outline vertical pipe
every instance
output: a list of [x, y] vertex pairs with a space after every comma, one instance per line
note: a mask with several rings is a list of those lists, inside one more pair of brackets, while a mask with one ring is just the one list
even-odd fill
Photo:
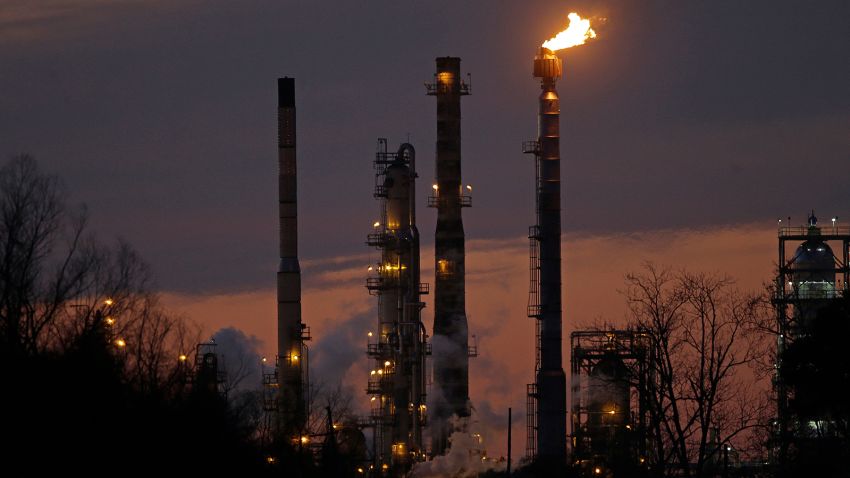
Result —
[[540, 344], [541, 364], [537, 373], [538, 411], [538, 433], [539, 459], [556, 467], [566, 465], [566, 381], [562, 363], [561, 255], [560, 246], [561, 236], [559, 118], [560, 114], [559, 98], [555, 85], [561, 74], [561, 61], [550, 51], [542, 48], [534, 63], [534, 73], [541, 81], [541, 93], [539, 99], [539, 117], [538, 128], [540, 183], [537, 191], [540, 261]]
[[306, 367], [306, 356], [303, 356], [301, 309], [301, 282], [297, 243], [296, 117], [294, 78], [278, 78], [279, 184], [279, 232], [280, 262], [277, 277], [278, 317], [278, 348], [279, 424], [281, 433], [288, 439], [301, 434], [306, 422], [305, 385], [302, 378], [302, 367]]
[[508, 419], [507, 442], [507, 460], [506, 473], [508, 478], [510, 478], [511, 474], [511, 436], [512, 414], [512, 410], [509, 406], [508, 413]]
[[451, 423], [452, 417], [464, 418], [470, 415], [468, 392], [468, 327], [465, 309], [465, 242], [461, 211], [461, 130], [460, 97], [468, 92], [460, 80], [460, 58], [442, 57], [436, 59], [436, 81], [433, 92], [437, 99], [437, 140], [436, 149], [437, 203], [438, 213], [435, 238], [435, 286], [433, 342], [434, 384], [434, 425], [432, 431], [432, 453], [443, 454], [447, 447], [449, 437], [453, 431]]

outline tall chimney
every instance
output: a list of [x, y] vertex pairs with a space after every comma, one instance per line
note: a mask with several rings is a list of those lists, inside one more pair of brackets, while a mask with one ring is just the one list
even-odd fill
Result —
[[277, 378], [279, 387], [278, 404], [278, 421], [279, 431], [284, 439], [298, 443], [303, 433], [307, 418], [306, 383], [308, 359], [304, 342], [309, 335], [301, 319], [301, 278], [298, 257], [296, 148], [296, 116], [294, 78], [278, 78], [279, 212], [280, 228], [279, 232], [280, 262], [277, 277], [278, 319], [278, 337]]
[[432, 432], [432, 452], [439, 455], [445, 452], [452, 431], [452, 416], [463, 418], [470, 416], [468, 384], [468, 328], [465, 310], [465, 266], [464, 233], [461, 212], [462, 207], [470, 205], [470, 197], [463, 195], [461, 179], [461, 119], [460, 96], [469, 94], [469, 86], [460, 79], [460, 58], [452, 57], [436, 58], [435, 82], [428, 85], [428, 94], [437, 97], [436, 186], [429, 200], [429, 206], [438, 208], [435, 242], [435, 304], [433, 333], [434, 417]]
[[556, 82], [562, 75], [562, 62], [551, 50], [541, 48], [533, 63], [533, 76], [540, 79], [542, 92], [539, 98], [539, 116], [536, 155], [538, 178], [536, 191], [537, 223], [536, 234], [531, 234], [532, 240], [536, 239], [539, 247], [539, 307], [536, 311], [539, 329], [538, 340], [539, 360], [536, 372], [536, 380], [538, 459], [543, 463], [557, 468], [566, 464], [566, 382], [562, 362], [561, 239], [559, 117], [560, 111]]

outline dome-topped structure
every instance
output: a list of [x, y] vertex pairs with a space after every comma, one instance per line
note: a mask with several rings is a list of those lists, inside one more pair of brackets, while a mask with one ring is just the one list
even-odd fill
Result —
[[822, 282], [835, 283], [835, 258], [831, 247], [824, 242], [815, 238], [813, 238], [804, 242], [797, 248], [794, 256], [791, 261], [791, 266], [794, 284], [816, 282]]
[[831, 248], [821, 237], [821, 230], [817, 225], [817, 219], [813, 210], [808, 219], [808, 239], [797, 247], [794, 255], [789, 264], [793, 289], [800, 295], [810, 297], [833, 293], [835, 287], [835, 275], [836, 259]]

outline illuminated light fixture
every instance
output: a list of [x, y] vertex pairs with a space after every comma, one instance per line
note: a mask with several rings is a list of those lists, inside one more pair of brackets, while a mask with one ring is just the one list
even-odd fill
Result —
[[372, 337], [373, 335], [373, 334], [371, 331], [367, 333], [368, 338], [369, 337]]
[[265, 363], [267, 362], [267, 358], [266, 357], [262, 357], [262, 362]]
[[109, 306], [113, 305], [114, 301], [110, 298], [108, 298], [104, 300], [104, 304], [107, 306]]
[[371, 401], [375, 401], [376, 399], [375, 395], [374, 397], [373, 395], [370, 400]]
[[595, 467], [594, 469], [594, 473], [597, 474], [601, 474], [602, 471], [600, 467]]
[[373, 271], [374, 267], [373, 269], [373, 266], [369, 265], [371, 266], [368, 266], [367, 270], [369, 271]]
[[309, 441], [309, 437], [305, 435], [301, 436], [300, 440], [302, 444], [307, 444]]
[[115, 321], [115, 319], [111, 317], [106, 317], [105, 322], [108, 325], [114, 325]]
[[469, 185], [466, 185], [467, 190], [470, 191], [472, 190], [472, 186], [468, 184]]
[[384, 374], [383, 373], [383, 371], [384, 370], [381, 369], [377, 370], [377, 374], [380, 375]]
[[384, 365], [385, 367], [389, 367], [391, 364], [391, 362], [389, 361], [385, 361]]
[[373, 227], [377, 228], [378, 227], [380, 226], [380, 222], [376, 221], [375, 223], [374, 221]]
[[275, 459], [274, 457], [270, 456], [266, 458], [267, 463], [272, 464], [274, 464], [276, 460]]
[[437, 188], [439, 188], [437, 184], [433, 184], [432, 187], [435, 191], [439, 189]]
[[126, 344], [125, 340], [118, 338], [120, 339], [115, 340], [115, 345], [122, 348], [126, 346]]
[[178, 358], [179, 361], [184, 362], [187, 360], [187, 356], [184, 354], [180, 354]]

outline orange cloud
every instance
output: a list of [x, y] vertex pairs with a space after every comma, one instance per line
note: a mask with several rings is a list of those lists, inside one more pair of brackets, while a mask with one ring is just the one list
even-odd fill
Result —
[[[737, 279], [739, 288], [756, 291], [771, 277], [775, 260], [776, 238], [771, 226], [745, 225], [709, 230], [667, 230], [615, 235], [572, 235], [563, 237], [564, 323], [564, 367], [568, 370], [568, 338], [570, 332], [599, 319], [615, 324], [623, 323], [626, 312], [625, 302], [619, 294], [625, 273], [638, 270], [645, 261], [696, 271], [725, 273]], [[472, 240], [467, 243], [467, 309], [471, 331], [479, 340], [479, 357], [471, 361], [470, 392], [478, 423], [491, 455], [505, 455], [505, 428], [508, 407], [514, 407], [513, 456], [519, 458], [524, 450], [525, 384], [533, 380], [534, 323], [526, 315], [528, 280], [528, 253], [527, 238], [508, 240]], [[375, 298], [368, 295], [364, 285], [369, 254], [328, 258], [303, 262], [304, 284], [302, 306], [304, 320], [312, 328], [311, 363], [323, 354], [323, 339], [364, 314], [374, 314]], [[264, 340], [263, 353], [274, 356], [276, 343], [276, 302], [274, 288], [254, 292], [200, 296], [165, 294], [165, 304], [199, 321], [208, 333], [227, 326], [235, 326]], [[366, 380], [367, 358], [365, 354], [367, 324], [358, 343], [355, 332], [350, 346], [364, 351], [354, 363], [339, 364], [344, 382], [360, 392]], [[422, 250], [423, 283], [433, 277], [433, 249]], [[429, 330], [432, 322], [432, 296], [425, 296], [426, 306], [423, 318]], [[367, 397], [362, 394], [362, 408], [367, 409]]]

